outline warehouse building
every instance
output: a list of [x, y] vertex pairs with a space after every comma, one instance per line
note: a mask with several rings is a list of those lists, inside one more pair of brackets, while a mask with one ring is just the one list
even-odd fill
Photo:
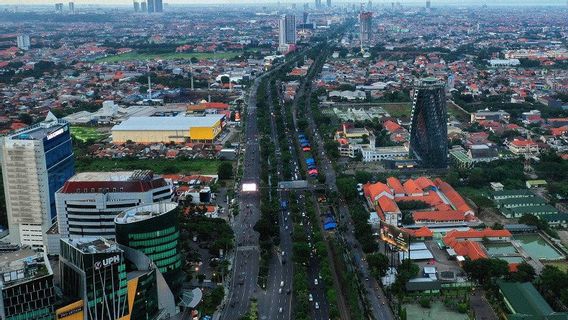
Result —
[[187, 116], [163, 117], [132, 117], [113, 127], [112, 132], [113, 143], [121, 144], [130, 141], [142, 144], [162, 143], [209, 142], [213, 142], [221, 132], [225, 125], [226, 119], [225, 115], [220, 115], [197, 116], [195, 117]]

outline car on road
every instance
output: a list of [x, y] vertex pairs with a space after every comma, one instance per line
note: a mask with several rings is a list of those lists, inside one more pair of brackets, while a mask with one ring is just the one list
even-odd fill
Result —
[[315, 302], [315, 309], [319, 309], [319, 305], [318, 302]]
[[279, 291], [278, 291], [280, 295], [282, 292], [282, 288], [279, 288]]
[[281, 280], [280, 287], [284, 287], [284, 281], [282, 281]]
[[318, 285], [318, 279], [314, 279], [314, 285]]
[[281, 306], [279, 309], [279, 313], [282, 313], [283, 312], [283, 308]]
[[311, 294], [310, 293], [308, 297], [310, 302], [314, 301], [313, 300], [313, 295]]

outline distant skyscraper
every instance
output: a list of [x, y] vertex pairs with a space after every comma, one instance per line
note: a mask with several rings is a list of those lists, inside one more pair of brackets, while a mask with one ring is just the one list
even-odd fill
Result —
[[74, 2], [70, 2], [68, 3], [69, 9], [69, 11], [73, 14], [75, 14], [75, 11]]
[[148, 13], [152, 13], [155, 12], [155, 4], [154, 0], [147, 0], [147, 11]]
[[315, 0], [315, 7], [317, 8], [321, 8], [321, 0]]
[[63, 3], [57, 3], [56, 2], [55, 7], [56, 12], [61, 13], [63, 12]]
[[371, 12], [361, 12], [360, 15], [360, 37], [361, 47], [363, 50], [363, 47], [369, 43], [371, 37], [372, 23], [372, 16], [373, 16]]
[[2, 137], [0, 141], [0, 152], [10, 237], [14, 243], [28, 245], [35, 249], [43, 249], [46, 244], [45, 233], [52, 226], [56, 219], [55, 198], [55, 193], [74, 173], [74, 163], [72, 143], [68, 122], [59, 120], [49, 113], [45, 121]]
[[291, 44], [296, 44], [296, 28], [295, 15], [290, 14], [286, 14], [281, 16], [279, 23], [279, 48], [287, 47]]
[[429, 9], [431, 8], [431, 2], [432, 1], [428, 0], [426, 2], [426, 8]]
[[140, 5], [140, 11], [143, 12], [147, 12], [147, 2], [141, 2]]
[[22, 50], [29, 50], [31, 44], [30, 40], [30, 36], [26, 34], [22, 34], [17, 36], [17, 47]]
[[163, 12], [163, 4], [162, 0], [154, 0], [155, 4], [155, 11], [158, 12]]
[[135, 12], [139, 12], [140, 10], [140, 3], [138, 1], [134, 1], [133, 3], [134, 9]]
[[373, 4], [371, 0], [369, 0], [367, 4], [367, 10], [372, 10], [373, 8]]
[[417, 82], [414, 90], [412, 114], [410, 133], [410, 146], [411, 154], [421, 160], [423, 166], [429, 168], [443, 168], [447, 167], [448, 142], [447, 139], [447, 111], [445, 91], [445, 83], [437, 80], [436, 78], [426, 78]]
[[332, 1], [331, 0], [327, 0], [327, 7], [331, 7], [332, 5]]
[[310, 16], [309, 12], [304, 11], [303, 14], [303, 23], [304, 25], [310, 23]]

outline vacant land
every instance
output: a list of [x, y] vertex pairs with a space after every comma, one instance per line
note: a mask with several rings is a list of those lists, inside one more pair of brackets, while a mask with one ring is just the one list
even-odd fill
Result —
[[72, 126], [71, 128], [70, 126], [70, 131], [73, 138], [79, 140], [83, 142], [90, 141], [98, 141], [108, 137], [108, 134], [105, 133], [100, 131], [96, 128], [90, 127], [86, 127]]
[[437, 301], [433, 303], [430, 308], [423, 308], [419, 305], [415, 304], [406, 304], [403, 306], [407, 311], [407, 319], [435, 320], [441, 319], [454, 320], [468, 320], [468, 314], [462, 314], [449, 310], [445, 307], [443, 303]]
[[165, 159], [161, 158], [153, 159], [101, 159], [81, 158], [76, 160], [76, 172], [93, 171], [91, 172], [108, 171], [133, 170], [139, 169], [144, 170], [151, 170], [157, 173], [170, 173], [193, 174], [217, 174], [217, 168], [222, 161], [205, 159]]
[[109, 63], [126, 61], [145, 60], [167, 60], [186, 59], [190, 59], [194, 57], [198, 59], [227, 59], [232, 58], [238, 56], [242, 54], [242, 52], [234, 52], [212, 53], [182, 53], [174, 52], [170, 53], [152, 54], [148, 53], [128, 52], [130, 53], [119, 54], [105, 57], [97, 60], [98, 63], [105, 62], [109, 62]]
[[380, 103], [379, 106], [383, 108], [385, 111], [389, 113], [391, 117], [410, 117], [411, 111], [412, 108], [411, 103], [407, 102], [403, 103]]

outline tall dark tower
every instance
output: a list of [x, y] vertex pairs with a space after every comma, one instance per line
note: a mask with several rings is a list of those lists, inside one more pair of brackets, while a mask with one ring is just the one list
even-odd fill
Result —
[[155, 4], [155, 12], [163, 12], [163, 4], [162, 0], [154, 0]]
[[410, 130], [410, 148], [411, 156], [413, 155], [422, 161], [422, 165], [427, 168], [443, 168], [447, 167], [448, 142], [447, 139], [447, 111], [445, 91], [445, 84], [435, 78], [427, 78], [417, 81], [414, 91], [412, 112], [411, 116], [412, 120]]
[[155, 12], [155, 0], [148, 0], [147, 3], [147, 11], [148, 13], [152, 13]]

